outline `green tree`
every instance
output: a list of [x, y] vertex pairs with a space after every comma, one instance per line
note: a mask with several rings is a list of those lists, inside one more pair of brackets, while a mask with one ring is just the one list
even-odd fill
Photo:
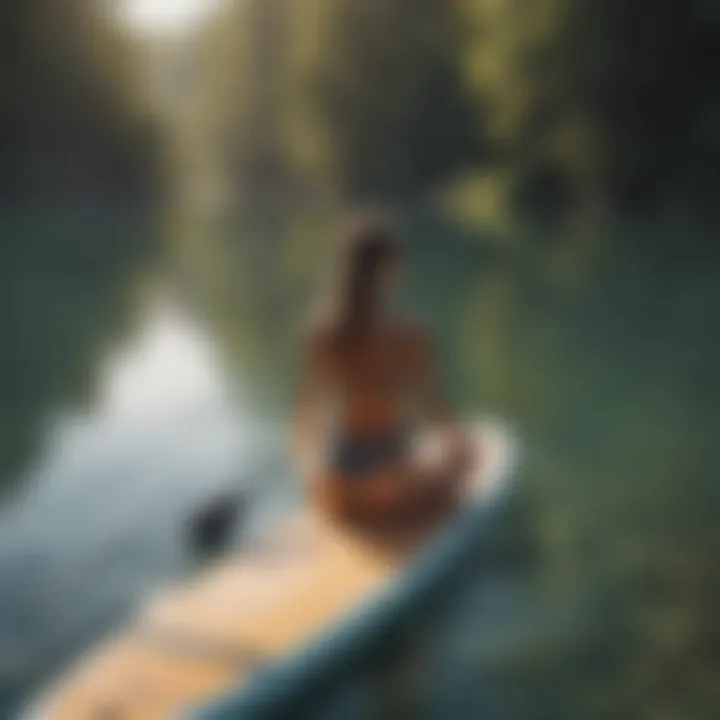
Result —
[[103, 14], [102, 5], [81, 0], [40, 0], [34, 3], [3, 3], [0, 13], [0, 42], [3, 56], [0, 95], [0, 202], [12, 205], [42, 199], [50, 200], [127, 198], [146, 199], [155, 191], [159, 170], [158, 142], [136, 81], [138, 54], [129, 39], [120, 34]]
[[499, 152], [499, 163], [513, 173], [516, 205], [533, 215], [553, 208], [563, 211], [576, 208], [629, 213], [643, 212], [672, 204], [706, 208], [720, 177], [720, 156], [716, 121], [720, 99], [711, 58], [720, 50], [720, 31], [716, 7], [701, 0], [627, 3], [620, 0], [541, 0], [534, 2], [467, 0], [464, 7], [476, 32], [467, 47], [467, 67], [470, 80], [489, 112], [488, 126]]
[[319, 126], [326, 135], [330, 158], [330, 170], [341, 192], [350, 198], [405, 199], [417, 197], [478, 158], [478, 137], [475, 115], [464, 87], [459, 56], [461, 29], [452, 3], [414, 2], [407, 0], [342, 0], [324, 6], [328, 16], [317, 48], [315, 64], [309, 69], [311, 99], [317, 113]]

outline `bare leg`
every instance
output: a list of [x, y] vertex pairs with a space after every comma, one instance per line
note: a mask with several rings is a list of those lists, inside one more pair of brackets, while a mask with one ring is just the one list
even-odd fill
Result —
[[327, 478], [316, 486], [315, 501], [332, 515], [346, 522], [368, 524], [374, 527], [386, 526], [390, 529], [408, 524], [426, 524], [442, 520], [458, 506], [474, 460], [475, 449], [470, 440], [460, 433], [432, 432], [420, 440], [415, 450], [393, 468], [387, 468], [380, 474], [365, 479], [359, 484], [338, 478]]
[[474, 461], [474, 449], [468, 438], [460, 433], [436, 433], [429, 434], [419, 442], [417, 451], [410, 461], [408, 470], [407, 495], [409, 512], [414, 515], [442, 518], [459, 504], [468, 475]]

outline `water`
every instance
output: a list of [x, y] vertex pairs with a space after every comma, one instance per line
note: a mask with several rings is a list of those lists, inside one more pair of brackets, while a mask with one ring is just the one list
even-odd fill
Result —
[[[445, 379], [459, 413], [488, 410], [506, 419], [521, 433], [527, 457], [523, 477], [490, 566], [478, 566], [467, 580], [467, 598], [457, 596], [459, 625], [446, 633], [460, 644], [448, 662], [446, 702], [456, 708], [469, 688], [493, 688], [493, 718], [710, 716], [718, 594], [716, 445], [720, 426], [720, 347], [715, 332], [720, 316], [720, 280], [709, 236], [696, 227], [611, 228], [592, 237], [488, 233], [428, 211], [410, 219], [410, 280], [402, 301], [425, 318], [436, 339]], [[298, 496], [281, 454], [297, 365], [298, 325], [327, 257], [327, 221], [321, 217], [275, 217], [268, 223], [237, 227], [197, 244], [190, 262], [177, 268], [172, 295], [134, 293], [138, 267], [156, 276], [152, 261], [126, 244], [106, 244], [99, 270], [74, 276], [60, 266], [54, 248], [18, 254], [0, 293], [10, 292], [14, 302], [4, 302], [0, 328], [10, 352], [1, 357], [0, 472], [5, 489], [0, 525], [0, 715], [131, 610], [140, 597], [187, 571], [189, 560], [179, 534], [189, 511], [218, 488], [252, 483], [257, 488], [253, 524], [264, 527]], [[57, 239], [58, 229], [45, 227], [32, 235]], [[472, 588], [494, 577], [490, 594]]]
[[[259, 468], [277, 458], [280, 430], [254, 420], [238, 391], [223, 372], [211, 339], [187, 316], [167, 303], [155, 303], [147, 312], [145, 321], [135, 336], [119, 346], [98, 369], [99, 380], [96, 399], [87, 410], [65, 409], [49, 420], [46, 437], [17, 494], [3, 506], [0, 518], [0, 676], [8, 692], [47, 670], [124, 615], [142, 596], [187, 570], [189, 556], [186, 538], [182, 537], [183, 522], [201, 503], [223, 488], [253, 487]], [[271, 491], [257, 500], [252, 523], [256, 526], [283, 506], [282, 476]]]

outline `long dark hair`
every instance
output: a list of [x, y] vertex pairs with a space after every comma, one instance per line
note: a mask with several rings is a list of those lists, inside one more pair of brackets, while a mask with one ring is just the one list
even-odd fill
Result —
[[374, 319], [378, 309], [380, 277], [384, 268], [400, 259], [402, 255], [398, 231], [388, 219], [380, 216], [366, 216], [351, 223], [344, 233], [333, 312], [333, 324], [340, 337], [346, 340], [356, 340], [362, 336]]

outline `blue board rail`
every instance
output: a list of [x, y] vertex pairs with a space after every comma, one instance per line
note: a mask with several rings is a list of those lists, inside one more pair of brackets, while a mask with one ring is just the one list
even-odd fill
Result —
[[501, 509], [508, 494], [516, 463], [515, 443], [505, 435], [505, 457], [499, 461], [489, 492], [461, 512], [453, 523], [432, 540], [383, 591], [371, 598], [336, 625], [320, 635], [301, 650], [279, 659], [256, 673], [243, 687], [189, 713], [189, 720], [275, 720], [296, 717], [319, 703], [344, 681], [362, 669], [378, 652], [389, 645], [398, 634], [453, 588], [453, 581], [476, 555], [502, 518]]

